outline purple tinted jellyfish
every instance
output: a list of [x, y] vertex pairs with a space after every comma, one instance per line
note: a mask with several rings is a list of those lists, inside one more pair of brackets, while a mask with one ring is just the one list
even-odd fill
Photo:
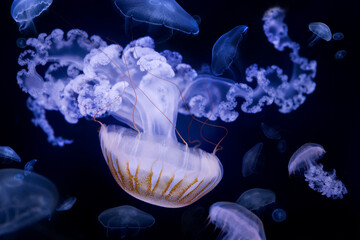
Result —
[[257, 188], [253, 188], [248, 190], [241, 194], [241, 196], [237, 199], [236, 203], [240, 204], [246, 208], [251, 211], [253, 210], [257, 210], [276, 201], [276, 196], [274, 192], [270, 190], [266, 189]]
[[21, 162], [21, 159], [15, 151], [11, 148], [7, 146], [0, 146], [0, 159], [2, 160], [1, 162], [6, 164], [10, 163], [14, 161], [15, 162]]
[[58, 198], [58, 193], [54, 184], [46, 178], [38, 174], [34, 173], [28, 175], [24, 175], [24, 170], [10, 169], [0, 169], [0, 204], [1, 214], [0, 235], [2, 235], [13, 232], [32, 224], [42, 219], [50, 216], [56, 206]]
[[305, 179], [313, 190], [315, 190], [328, 197], [332, 197], [333, 199], [342, 198], [344, 197], [342, 196], [348, 192], [344, 184], [339, 180], [337, 180], [335, 168], [332, 172], [325, 171], [322, 164], [316, 164], [322, 158], [325, 153], [324, 149], [321, 145], [312, 143], [307, 143], [300, 147], [293, 155], [290, 160], [288, 165], [289, 175], [295, 174], [295, 172], [303, 172]]
[[281, 137], [280, 133], [274, 128], [270, 127], [264, 123], [262, 121], [261, 126], [262, 131], [267, 138], [275, 140], [279, 140]]
[[102, 212], [98, 217], [99, 222], [107, 229], [107, 236], [110, 231], [114, 234], [119, 234], [121, 238], [128, 237], [132, 238], [139, 234], [139, 232], [151, 227], [155, 223], [155, 219], [151, 215], [136, 208], [128, 205], [123, 205], [125, 206], [121, 206], [108, 209]]
[[236, 56], [237, 50], [239, 44], [243, 38], [247, 31], [248, 27], [243, 25], [239, 25], [223, 35], [216, 41], [212, 49], [212, 61], [211, 65], [212, 73], [217, 76], [223, 74], [226, 69], [228, 69], [233, 62]]
[[36, 32], [35, 26], [34, 25], [32, 21], [34, 18], [38, 16], [44, 11], [51, 5], [53, 0], [14, 0], [11, 7], [11, 15], [15, 21], [19, 24], [19, 31], [22, 31], [27, 29], [28, 28], [32, 28]]
[[327, 41], [330, 41], [332, 37], [332, 34], [330, 28], [325, 24], [321, 22], [313, 22], [308, 25], [310, 31], [313, 32], [314, 36], [314, 39], [310, 42], [308, 46], [310, 47], [314, 45], [318, 40], [323, 39]]
[[[48, 139], [52, 144], [62, 146], [70, 141], [55, 137], [54, 132], [45, 118], [45, 110], [56, 110], [63, 114], [68, 123], [75, 123], [82, 117], [90, 118], [112, 116], [129, 127], [102, 125], [100, 132], [100, 143], [106, 161], [117, 183], [129, 194], [148, 203], [165, 207], [180, 207], [188, 205], [196, 201], [214, 188], [222, 178], [222, 166], [217, 157], [198, 148], [191, 148], [178, 142], [175, 129], [179, 106], [182, 101], [179, 89], [183, 91], [186, 86], [190, 84], [197, 74], [189, 65], [182, 63], [181, 55], [175, 52], [165, 51], [160, 54], [154, 50], [154, 42], [149, 36], [136, 40], [123, 49], [118, 44], [108, 45], [99, 37], [94, 36], [89, 39], [85, 38], [86, 33], [78, 30], [71, 30], [65, 39], [61, 30], [54, 30], [49, 36], [42, 34], [36, 39], [30, 39], [26, 42], [36, 50], [25, 50], [19, 59], [20, 65], [26, 65], [28, 69], [18, 72], [18, 82], [22, 89], [30, 94], [28, 105], [36, 118], [32, 121], [48, 133]], [[41, 65], [46, 61], [50, 66], [42, 77], [36, 70], [36, 65]], [[214, 91], [218, 91], [218, 86], [214, 84]]]
[[256, 172], [259, 170], [258, 167], [261, 163], [258, 162], [260, 156], [263, 145], [263, 143], [261, 142], [259, 143], [258, 143], [245, 153], [242, 160], [242, 173], [243, 177], [247, 177]]
[[254, 214], [244, 207], [238, 204], [229, 202], [218, 202], [211, 205], [209, 212], [210, 219], [215, 226], [225, 232], [225, 235], [221, 239], [235, 240], [236, 239], [262, 240], [266, 239], [264, 230], [263, 225], [260, 219]]
[[289, 175], [292, 175], [296, 173], [296, 171], [300, 172], [307, 169], [312, 165], [314, 165], [324, 156], [325, 152], [324, 148], [320, 145], [315, 143], [307, 143], [303, 145], [292, 155], [292, 156], [289, 161], [288, 167]]
[[189, 34], [198, 34], [199, 28], [196, 20], [192, 17], [174, 0], [113, 0], [114, 4], [119, 11], [127, 18], [130, 18], [140, 22], [145, 22], [154, 25], [163, 25], [168, 28], [177, 30]]

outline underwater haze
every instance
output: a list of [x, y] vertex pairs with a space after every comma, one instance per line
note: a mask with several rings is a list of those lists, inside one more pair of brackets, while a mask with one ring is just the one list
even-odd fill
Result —
[[[143, 0], [101, 0], [49, 0], [31, 19], [21, 7], [36, 4], [40, 1], [17, 1], [18, 17], [26, 17], [26, 23], [15, 21], [11, 13], [12, 0], [1, 1], [2, 50], [1, 59], [2, 85], [0, 89], [1, 123], [0, 145], [3, 150], [0, 157], [0, 170], [18, 169], [44, 177], [57, 188], [57, 206], [44, 206], [55, 210], [32, 221], [21, 222], [16, 216], [10, 194], [19, 195], [10, 180], [2, 182], [0, 201], [0, 239], [172, 239], [176, 240], [189, 239], [212, 240], [239, 236], [233, 228], [221, 228], [223, 222], [239, 218], [245, 232], [261, 225], [257, 239], [360, 239], [360, 203], [359, 100], [357, 54], [356, 9], [352, 1], [268, 0], [239, 1], [235, 0]], [[265, 189], [274, 194], [274, 200], [256, 209], [249, 209], [236, 202], [240, 195], [251, 189]], [[333, 33], [341, 33], [343, 37], [329, 40], [317, 39], [307, 26], [315, 22], [325, 23]], [[105, 224], [98, 219], [100, 214], [123, 206], [128, 210], [108, 217]], [[308, 143], [321, 147], [322, 151], [295, 152]], [[227, 202], [226, 211], [213, 212], [209, 219], [209, 208]], [[340, 49], [346, 52], [340, 57], [334, 57]], [[293, 163], [289, 172], [288, 167], [290, 158]], [[27, 209], [40, 213], [42, 209]], [[262, 147], [253, 149], [260, 142]], [[39, 182], [38, 188], [46, 187]]]

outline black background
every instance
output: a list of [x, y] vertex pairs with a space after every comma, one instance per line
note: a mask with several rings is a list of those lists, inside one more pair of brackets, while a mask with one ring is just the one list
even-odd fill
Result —
[[[359, 105], [359, 82], [356, 49], [358, 19], [356, 9], [351, 0], [341, 1], [310, 0], [294, 1], [257, 0], [249, 1], [227, 0], [199, 0], [195, 1], [179, 0], [179, 4], [188, 12], [201, 17], [200, 32], [196, 37], [177, 32], [166, 42], [156, 46], [157, 51], [167, 49], [180, 52], [183, 56], [183, 61], [190, 64], [196, 69], [200, 69], [202, 63], [210, 63], [212, 45], [221, 35], [240, 24], [249, 26], [248, 33], [240, 48], [242, 64], [246, 67], [256, 62], [263, 67], [275, 64], [291, 74], [291, 64], [286, 53], [277, 52], [266, 38], [262, 29], [262, 15], [270, 7], [279, 6], [287, 10], [286, 20], [290, 37], [301, 45], [301, 55], [318, 62], [315, 92], [309, 96], [299, 109], [289, 114], [280, 114], [275, 106], [266, 107], [261, 113], [252, 115], [241, 112], [237, 120], [230, 124], [215, 122], [229, 129], [229, 134], [223, 143], [224, 149], [217, 154], [224, 167], [224, 177], [216, 188], [193, 205], [178, 209], [167, 209], [147, 204], [127, 195], [114, 181], [102, 156], [98, 138], [98, 124], [84, 119], [75, 125], [68, 124], [58, 112], [47, 112], [48, 119], [54, 127], [56, 135], [74, 139], [74, 143], [63, 148], [53, 147], [47, 142], [45, 134], [31, 123], [32, 114], [26, 107], [27, 96], [16, 84], [16, 73], [21, 69], [17, 62], [18, 54], [23, 51], [17, 47], [16, 40], [20, 37], [29, 37], [20, 33], [10, 14], [11, 1], [1, 1], [1, 65], [0, 110], [1, 122], [0, 145], [12, 147], [22, 158], [22, 163], [6, 166], [1, 164], [0, 168], [11, 167], [22, 168], [27, 161], [36, 158], [35, 171], [51, 179], [57, 186], [61, 195], [77, 196], [78, 200], [71, 211], [54, 213], [51, 221], [44, 220], [15, 233], [0, 237], [2, 239], [106, 239], [106, 232], [97, 219], [98, 214], [107, 208], [123, 205], [131, 205], [151, 214], [157, 219], [154, 226], [138, 235], [137, 239], [214, 239], [220, 234], [212, 224], [206, 225], [209, 205], [218, 201], [235, 201], [244, 190], [256, 187], [271, 189], [277, 194], [277, 205], [287, 211], [287, 219], [281, 223], [273, 222], [270, 215], [272, 206], [260, 213], [267, 239], [360, 239], [359, 227], [360, 223], [360, 198], [359, 119], [358, 115]], [[91, 0], [54, 0], [49, 10], [34, 20], [38, 32], [50, 33], [54, 28], [62, 28], [65, 32], [75, 27], [84, 30], [90, 35], [96, 34], [104, 38], [108, 37], [124, 45], [131, 39], [124, 31], [124, 19], [112, 6], [111, 1]], [[322, 161], [326, 170], [336, 169], [338, 178], [346, 185], [349, 193], [342, 199], [329, 199], [310, 189], [302, 178], [288, 177], [287, 168], [288, 161], [295, 149], [308, 142], [320, 143], [328, 151]], [[264, 167], [262, 172], [246, 178], [241, 177], [241, 160], [244, 153], [258, 142], [264, 142], [263, 153]], [[327, 42], [320, 41], [312, 47], [307, 47], [311, 34], [308, 30], [308, 23], [317, 21], [324, 22], [335, 32], [341, 31], [345, 36], [344, 40]], [[260, 127], [261, 122], [277, 128], [287, 143], [287, 151], [281, 154], [277, 149], [277, 141], [268, 139], [262, 133]], [[187, 229], [192, 234], [185, 234], [182, 224], [182, 217], [185, 211], [196, 212], [194, 208], [203, 213], [198, 222]], [[186, 135], [189, 116], [178, 116], [178, 129]], [[214, 129], [206, 129], [206, 135], [215, 141], [222, 137], [223, 131]], [[348, 55], [342, 60], [334, 60], [335, 51], [345, 49]], [[195, 134], [199, 132], [200, 126], [194, 125], [191, 131]], [[212, 152], [212, 147], [204, 144], [202, 148]]]

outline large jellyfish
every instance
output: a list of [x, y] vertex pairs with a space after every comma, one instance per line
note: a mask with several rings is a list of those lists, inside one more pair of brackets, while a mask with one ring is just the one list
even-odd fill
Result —
[[198, 34], [199, 28], [196, 20], [192, 17], [174, 0], [113, 0], [115, 6], [125, 17], [133, 19], [140, 22], [145, 22], [154, 25], [163, 25], [168, 28], [177, 30], [185, 33], [192, 34]]
[[312, 143], [307, 143], [300, 147], [292, 156], [289, 162], [288, 169], [290, 175], [296, 173], [296, 172], [304, 174], [305, 179], [308, 183], [310, 188], [319, 192], [323, 195], [325, 195], [334, 199], [343, 198], [343, 195], [347, 193], [347, 190], [344, 184], [339, 180], [337, 180], [335, 168], [332, 172], [323, 171], [323, 165], [316, 163], [321, 159], [325, 153], [324, 149], [321, 145]]
[[34, 18], [38, 16], [44, 11], [51, 5], [53, 0], [14, 0], [11, 7], [11, 15], [15, 21], [19, 24], [19, 30], [22, 31], [28, 28], [32, 28], [36, 33], [36, 29], [33, 22], [32, 21]]
[[[199, 199], [214, 188], [222, 178], [222, 166], [215, 154], [220, 144], [216, 144], [212, 155], [198, 148], [190, 148], [175, 127], [178, 113], [207, 118], [211, 120], [221, 119], [226, 122], [236, 121], [238, 114], [235, 110], [237, 96], [246, 99], [241, 108], [246, 112], [259, 112], [264, 103], [270, 104], [274, 101], [282, 108], [280, 112], [289, 112], [296, 109], [306, 98], [302, 95], [311, 93], [316, 85], [311, 81], [315, 74], [316, 63], [298, 56], [298, 45], [290, 40], [283, 30], [286, 26], [282, 21], [285, 15], [282, 9], [277, 8], [264, 16], [264, 29], [269, 41], [279, 50], [289, 47], [291, 51], [290, 56], [295, 66], [293, 77], [289, 83], [278, 67], [272, 66], [266, 70], [253, 66], [248, 69], [249, 81], [256, 78], [259, 84], [254, 90], [245, 83], [236, 83], [231, 80], [210, 75], [200, 75], [187, 64], [182, 62], [182, 57], [179, 53], [166, 50], [160, 53], [156, 52], [153, 39], [146, 37], [133, 41], [124, 48], [117, 44], [109, 45], [98, 36], [89, 37], [84, 31], [70, 29], [65, 38], [62, 30], [56, 29], [49, 35], [42, 33], [36, 38], [27, 39], [27, 46], [33, 48], [24, 51], [19, 58], [19, 64], [27, 68], [18, 72], [17, 79], [21, 88], [30, 95], [27, 105], [34, 115], [33, 123], [41, 127], [48, 136], [48, 141], [54, 145], [63, 146], [73, 141], [55, 136], [53, 129], [46, 118], [46, 110], [61, 112], [67, 122], [74, 124], [81, 118], [96, 118], [112, 116], [129, 127], [100, 125], [100, 142], [105, 159], [117, 183], [127, 192], [137, 198], [149, 203], [165, 207], [180, 207], [188, 205]], [[279, 86], [268, 80], [268, 74], [277, 76], [283, 80]], [[280, 46], [275, 39], [282, 39]], [[278, 30], [270, 32], [269, 28]], [[178, 142], [177, 135], [183, 144]]]
[[58, 200], [58, 193], [54, 184], [46, 178], [38, 174], [34, 173], [29, 175], [25, 175], [23, 170], [7, 168], [9, 169], [0, 169], [0, 216], [1, 221], [0, 226], [0, 235], [10, 233], [32, 224], [46, 217], [49, 217], [55, 208]]
[[210, 219], [217, 227], [222, 229], [226, 234], [220, 239], [236, 240], [234, 239], [258, 240], [262, 240], [266, 239], [266, 238], [262, 222], [257, 216], [250, 211], [244, 207], [238, 204], [229, 202], [217, 202], [210, 206], [209, 215]]

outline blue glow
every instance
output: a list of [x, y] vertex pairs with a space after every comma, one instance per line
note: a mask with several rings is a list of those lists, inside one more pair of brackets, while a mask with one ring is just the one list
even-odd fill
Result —
[[212, 73], [217, 76], [223, 74], [226, 69], [228, 69], [233, 62], [237, 52], [238, 46], [244, 37], [247, 31], [248, 27], [243, 25], [239, 25], [223, 35], [216, 41], [212, 49], [212, 61], [211, 65]]
[[334, 58], [337, 60], [341, 60], [342, 59], [347, 55], [347, 51], [345, 50], [338, 50], [335, 54]]
[[274, 192], [270, 190], [266, 189], [257, 188], [253, 188], [246, 191], [242, 193], [235, 203], [237, 203], [241, 205], [251, 211], [253, 210], [257, 210], [276, 201], [276, 196]]
[[32, 26], [34, 28], [32, 20], [36, 17], [38, 16], [44, 11], [52, 4], [52, 0], [14, 0], [11, 7], [11, 15], [14, 20], [18, 23], [19, 23], [19, 30], [22, 31]]
[[272, 213], [272, 219], [276, 222], [282, 222], [286, 220], [287, 216], [286, 212], [284, 212], [286, 211], [280, 208], [276, 208]]
[[120, 238], [128, 237], [132, 238], [139, 234], [139, 232], [144, 230], [150, 227], [155, 223], [155, 219], [151, 215], [132, 206], [126, 206], [121, 206], [108, 209], [102, 212], [98, 217], [98, 219], [103, 226], [107, 229], [107, 234], [119, 234]]
[[184, 32], [190, 34], [199, 34], [199, 28], [196, 20], [192, 17], [174, 0], [144, 0], [140, 1], [126, 0], [114, 0], [114, 4], [117, 8], [125, 17], [133, 19], [140, 22], [144, 22], [155, 25], [163, 25], [169, 28]]
[[340, 32], [335, 32], [337, 33], [334, 33], [332, 37], [333, 37], [334, 40], [342, 40], [344, 38], [344, 34]]
[[55, 208], [58, 200], [58, 193], [54, 184], [46, 178], [38, 174], [34, 173], [30, 175], [24, 175], [24, 171], [16, 169], [9, 169], [0, 169], [0, 207], [2, 214], [0, 229], [0, 236], [8, 233], [13, 232], [32, 224], [46, 217], [49, 217]]
[[8, 146], [0, 146], [0, 157], [2, 161], [2, 163], [11, 163], [13, 161], [17, 162], [21, 162], [21, 158], [18, 155], [13, 149]]

